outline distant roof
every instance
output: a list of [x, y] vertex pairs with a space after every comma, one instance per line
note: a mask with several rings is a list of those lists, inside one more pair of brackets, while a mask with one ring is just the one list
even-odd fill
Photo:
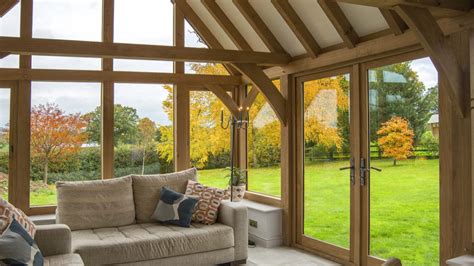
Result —
[[439, 115], [437, 114], [433, 114], [428, 122], [428, 124], [434, 124], [439, 123]]

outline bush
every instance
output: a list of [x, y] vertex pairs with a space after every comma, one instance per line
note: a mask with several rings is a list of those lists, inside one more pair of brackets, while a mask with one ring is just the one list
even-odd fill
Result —
[[426, 149], [426, 153], [427, 153], [429, 157], [438, 157], [439, 155], [439, 139], [435, 137], [434, 136], [431, 131], [428, 131], [424, 132], [420, 140], [420, 144], [419, 144], [422, 148]]

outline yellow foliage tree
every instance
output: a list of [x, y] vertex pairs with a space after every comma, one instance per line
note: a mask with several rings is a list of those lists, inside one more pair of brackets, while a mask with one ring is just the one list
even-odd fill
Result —
[[383, 123], [381, 127], [377, 132], [378, 136], [378, 144], [381, 149], [384, 156], [389, 157], [394, 159], [393, 164], [395, 167], [397, 160], [407, 159], [412, 153], [414, 138], [414, 132], [409, 126], [408, 120], [398, 116], [394, 116], [389, 120]]

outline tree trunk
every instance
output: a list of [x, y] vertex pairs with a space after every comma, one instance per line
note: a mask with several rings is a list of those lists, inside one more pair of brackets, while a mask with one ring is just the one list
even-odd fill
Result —
[[395, 158], [393, 161], [393, 166], [396, 166], [397, 160]]
[[48, 160], [46, 160], [44, 167], [44, 172], [43, 181], [46, 185], [47, 184], [48, 178]]
[[141, 174], [144, 175], [145, 163], [146, 149], [144, 146], [143, 150], [143, 154], [142, 165], [142, 169]]

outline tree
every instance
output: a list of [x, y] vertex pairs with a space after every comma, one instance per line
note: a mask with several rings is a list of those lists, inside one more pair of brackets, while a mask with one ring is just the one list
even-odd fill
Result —
[[396, 116], [383, 123], [381, 128], [377, 131], [378, 137], [378, 144], [380, 147], [384, 156], [389, 157], [394, 159], [393, 164], [395, 167], [397, 160], [401, 160], [406, 159], [412, 154], [413, 145], [414, 141], [414, 132], [409, 126], [408, 120], [397, 116]]
[[[136, 109], [118, 104], [114, 104], [114, 143], [116, 147], [119, 144], [134, 144], [137, 142], [138, 130], [137, 126], [139, 119]], [[83, 116], [83, 118], [89, 120], [86, 130], [89, 136], [89, 142], [96, 143], [100, 143], [101, 135], [101, 124], [102, 126], [101, 117], [101, 107], [97, 107], [93, 112], [88, 113]]]
[[48, 167], [50, 163], [64, 159], [77, 153], [81, 147], [87, 140], [87, 133], [83, 132], [88, 122], [78, 113], [74, 114], [65, 114], [57, 105], [48, 103], [49, 104], [34, 106], [31, 111], [31, 150], [32, 156], [38, 160], [41, 164], [43, 169], [43, 181], [47, 185], [48, 177]]
[[145, 164], [145, 163], [147, 156], [147, 152], [146, 154], [147, 149], [148, 149], [153, 146], [155, 142], [154, 140], [156, 136], [156, 126], [154, 122], [148, 118], [142, 118], [138, 123], [138, 129], [139, 139], [138, 137], [139, 146], [141, 146], [143, 155], [142, 158], [142, 172], [141, 170], [142, 175], [144, 174]]

